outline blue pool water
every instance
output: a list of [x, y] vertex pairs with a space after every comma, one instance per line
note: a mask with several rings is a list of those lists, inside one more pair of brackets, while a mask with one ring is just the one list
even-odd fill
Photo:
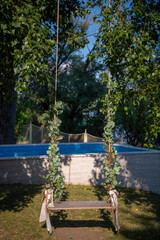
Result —
[[[4, 145], [0, 146], [0, 157], [12, 157], [31, 156], [36, 156], [47, 155], [48, 146], [50, 145], [46, 144], [37, 144], [29, 145], [25, 144], [27, 145], [11, 145], [7, 146]], [[96, 153], [105, 153], [104, 149], [103, 148], [103, 144], [101, 143], [94, 143], [74, 144], [68, 143], [70, 144], [59, 144], [59, 148], [60, 154], [69, 154], [67, 155], [76, 154]], [[144, 150], [132, 147], [120, 146], [114, 146], [118, 153], [125, 152], [133, 152], [146, 151], [144, 148]]]

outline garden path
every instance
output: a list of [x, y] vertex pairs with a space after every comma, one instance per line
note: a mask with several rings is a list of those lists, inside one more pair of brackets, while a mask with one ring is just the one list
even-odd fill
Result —
[[53, 240], [106, 240], [106, 238], [104, 236], [102, 231], [98, 229], [95, 229], [87, 227], [83, 228], [85, 227], [64, 227], [62, 228], [57, 228], [53, 230]]

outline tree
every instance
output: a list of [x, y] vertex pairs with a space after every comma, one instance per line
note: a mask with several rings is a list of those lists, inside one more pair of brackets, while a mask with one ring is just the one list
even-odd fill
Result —
[[[160, 16], [159, 11], [159, 1], [143, 0], [134, 0], [130, 1], [124, 0], [110, 0], [106, 1], [100, 0], [95, 0], [93, 1], [88, 1], [88, 6], [98, 5], [100, 8], [100, 14], [94, 19], [99, 25], [99, 32], [97, 42], [99, 50], [96, 54], [102, 56], [106, 71], [102, 74], [102, 78], [107, 86], [107, 91], [103, 99], [103, 112], [106, 117], [106, 125], [104, 129], [104, 146], [106, 147], [107, 155], [105, 162], [105, 167], [106, 185], [110, 188], [114, 188], [117, 183], [116, 176], [119, 171], [116, 158], [115, 153], [112, 147], [112, 135], [115, 125], [115, 114], [120, 103], [124, 101], [126, 92], [132, 92], [132, 104], [135, 105], [150, 95], [151, 103], [149, 103], [148, 108], [152, 116], [158, 113], [159, 106], [159, 102], [157, 97], [159, 92], [159, 67], [155, 60], [156, 51], [159, 35], [159, 20]], [[159, 127], [156, 122], [152, 123], [152, 130], [154, 129], [156, 135], [158, 131]], [[150, 120], [154, 118], [148, 116]]]
[[147, 125], [147, 116], [146, 114], [148, 110], [148, 102], [151, 100], [146, 100], [142, 99], [139, 103], [135, 105], [132, 100], [132, 92], [125, 92], [125, 96], [123, 99], [123, 96], [121, 102], [119, 105], [115, 116], [115, 120], [116, 132], [120, 135], [124, 137], [128, 144], [135, 146], [143, 146], [145, 141], [145, 128]]
[[[142, 101], [145, 101], [147, 105], [144, 119], [146, 123], [146, 126], [144, 130], [145, 134], [145, 141], [150, 143], [151, 137], [155, 138], [160, 130], [159, 125], [160, 120], [159, 115], [160, 104], [159, 99], [160, 83], [159, 78], [159, 63], [157, 59], [158, 51], [157, 47], [159, 38], [159, 20], [160, 16], [159, 11], [159, 1], [152, 1], [148, 0], [138, 1], [131, 0], [133, 1], [120, 0], [114, 1], [110, 0], [110, 9], [105, 1], [95, 1], [95, 4], [102, 4], [100, 18], [98, 22], [100, 26], [98, 43], [101, 55], [103, 56], [103, 60], [106, 67], [110, 71], [113, 85], [112, 88], [112, 93], [121, 96], [118, 102], [123, 101], [124, 109], [131, 111], [135, 108], [139, 107]], [[128, 96], [130, 97], [131, 105], [128, 105]], [[133, 114], [132, 121], [134, 116]]]
[[[18, 93], [17, 114], [16, 121], [18, 133], [19, 132], [20, 124], [24, 124], [26, 121], [33, 120], [33, 115], [37, 114], [37, 119], [34, 119], [35, 124], [42, 124], [41, 120], [40, 120], [43, 113], [47, 114], [47, 111], [51, 116], [53, 113], [54, 96], [55, 68], [55, 47], [54, 47], [52, 56], [48, 60], [48, 68], [47, 72], [49, 76], [49, 80], [41, 82], [41, 79], [30, 76], [25, 88], [19, 95]], [[60, 73], [64, 65], [72, 59], [72, 55], [80, 48], [84, 46], [88, 41], [85, 36], [86, 36], [86, 31], [88, 27], [88, 21], [82, 21], [83, 19], [76, 17], [71, 16], [73, 17], [67, 21], [69, 22], [64, 32], [63, 26], [61, 26], [61, 21], [60, 24], [59, 43], [58, 66], [58, 70]], [[52, 31], [56, 31], [52, 27]], [[74, 35], [73, 39], [70, 37]], [[23, 114], [26, 112], [27, 114]], [[68, 33], [68, 38], [67, 36]], [[61, 80], [60, 83], [61, 85]], [[28, 118], [27, 115], [28, 114]]]
[[[89, 112], [94, 112], [100, 116], [100, 102], [105, 90], [104, 83], [100, 82], [97, 76], [98, 72], [102, 71], [103, 67], [98, 61], [94, 60], [94, 62], [90, 62], [89, 59], [84, 60], [80, 56], [76, 55], [72, 57], [72, 59], [68, 67], [67, 66], [59, 76], [59, 86], [58, 99], [66, 104], [64, 113], [65, 117], [65, 121], [62, 121], [62, 130], [66, 132], [70, 132], [75, 133], [79, 132], [84, 131], [88, 124], [87, 124], [88, 117], [83, 116], [89, 116]], [[86, 123], [82, 123], [85, 119]], [[95, 132], [94, 130], [94, 134], [98, 134]], [[100, 119], [99, 122], [100, 125]]]
[[[56, 24], [56, 2], [51, 0], [36, 1], [32, 0], [19, 1], [9, 0], [11, 1], [2, 0], [0, 4], [0, 15], [1, 13], [0, 28], [1, 40], [0, 44], [1, 60], [0, 64], [1, 68], [0, 87], [1, 87], [0, 98], [0, 119], [1, 123], [0, 128], [0, 143], [14, 143], [15, 139], [15, 126], [16, 104], [17, 92], [24, 88], [30, 77], [30, 76], [34, 76], [42, 81], [46, 80], [48, 77], [46, 69], [47, 69], [47, 61], [49, 56], [51, 56], [53, 47], [55, 43], [55, 38], [53, 29], [51, 27], [55, 28]], [[62, 0], [60, 9], [61, 15], [61, 21], [64, 27], [64, 33], [67, 26], [71, 24], [69, 20], [71, 18], [71, 14], [78, 10], [78, 7], [81, 5], [79, 0], [73, 1]]]
[[[99, 82], [98, 76], [98, 72], [102, 71], [103, 67], [98, 61], [90, 62], [89, 59], [84, 60], [81, 56], [77, 55], [73, 52], [68, 58], [66, 56], [66, 62], [59, 67], [58, 80], [58, 85], [57, 100], [63, 102], [64, 110], [60, 117], [62, 120], [61, 131], [74, 133], [81, 132], [86, 128], [93, 134], [98, 135], [103, 132], [102, 128], [103, 124], [103, 120], [102, 115], [100, 112], [101, 105], [101, 99], [104, 93], [105, 89], [103, 83]], [[37, 119], [41, 125], [43, 122], [44, 124], [43, 117], [47, 115], [53, 115], [53, 99], [54, 85], [53, 85], [55, 73], [54, 72], [54, 59], [50, 59], [49, 63], [50, 67], [50, 76], [52, 76], [52, 88], [50, 88], [50, 82], [45, 82], [44, 84], [40, 84], [39, 80], [32, 81], [31, 79], [26, 91], [23, 92], [23, 94], [19, 95], [19, 101], [18, 106], [26, 105], [26, 110], [31, 108], [30, 112], [34, 113], [36, 110], [37, 114]], [[95, 112], [94, 116], [89, 115], [90, 112]], [[96, 131], [95, 126], [98, 126]]]

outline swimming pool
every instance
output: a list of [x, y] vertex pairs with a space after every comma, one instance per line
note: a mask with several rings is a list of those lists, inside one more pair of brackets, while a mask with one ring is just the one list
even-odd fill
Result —
[[[0, 158], [7, 157], [21, 157], [34, 156], [38, 156], [47, 155], [48, 146], [50, 146], [47, 144], [28, 144], [24, 145], [1, 145], [0, 148]], [[80, 144], [74, 143], [61, 143], [60, 145], [59, 143], [59, 148], [60, 154], [68, 155], [79, 154], [102, 153], [105, 153], [105, 150], [103, 148], [103, 143], [78, 143]], [[147, 151], [146, 149], [128, 146], [116, 145], [114, 145], [114, 147], [118, 153], [138, 152]]]
[[[11, 184], [15, 183], [34, 184], [44, 184], [46, 181], [45, 177], [48, 171], [50, 162], [46, 152], [48, 148], [48, 144], [42, 144], [36, 145], [31, 145], [0, 145], [0, 184]], [[62, 174], [64, 175], [65, 184], [100, 185], [104, 182], [105, 177], [104, 172], [104, 161], [106, 154], [102, 153], [103, 149], [103, 143], [83, 143], [81, 144], [60, 144], [60, 150], [61, 154], [60, 157]], [[160, 194], [159, 181], [160, 183], [160, 151], [142, 149], [124, 145], [114, 145], [118, 152], [117, 157], [118, 161], [122, 169], [120, 176], [121, 186], [126, 187], [130, 187], [138, 189], [149, 190]]]

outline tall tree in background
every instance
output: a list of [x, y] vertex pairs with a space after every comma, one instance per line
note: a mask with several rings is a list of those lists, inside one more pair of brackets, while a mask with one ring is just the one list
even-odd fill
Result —
[[[108, 190], [114, 188], [117, 184], [116, 176], [119, 172], [119, 168], [113, 147], [112, 135], [115, 127], [115, 114], [121, 102], [128, 101], [125, 97], [125, 92], [131, 92], [133, 106], [139, 105], [141, 100], [149, 97], [150, 101], [148, 104], [148, 118], [150, 121], [151, 132], [148, 128], [146, 132], [146, 141], [150, 133], [156, 137], [157, 134], [160, 129], [159, 125], [154, 121], [154, 117], [160, 121], [159, 110], [160, 110], [159, 99], [159, 65], [155, 62], [156, 54], [156, 49], [159, 37], [159, 26], [160, 12], [158, 8], [160, 7], [159, 1], [145, 0], [107, 0], [94, 0], [92, 1], [88, 1], [87, 6], [94, 7], [97, 5], [100, 9], [99, 15], [95, 17], [95, 22], [99, 23], [99, 32], [97, 42], [98, 49], [97, 54], [103, 58], [103, 63], [105, 67], [105, 71], [101, 76], [107, 87], [106, 93], [103, 99], [103, 106], [102, 111], [106, 118], [106, 124], [104, 128], [104, 146], [106, 149], [107, 155], [105, 161], [105, 184]], [[129, 109], [125, 106], [126, 111]]]
[[[0, 3], [0, 33], [1, 37], [0, 48], [1, 57], [0, 64], [0, 137], [0, 143], [14, 143], [15, 139], [15, 126], [16, 104], [17, 92], [24, 88], [31, 76], [34, 76], [46, 82], [47, 77], [46, 73], [48, 56], [51, 56], [54, 44], [55, 34], [54, 30], [56, 27], [56, 1], [48, 0], [38, 1], [40, 0], [23, 0], [25, 1], [17, 0], [9, 0], [11, 1], [2, 0]], [[70, 18], [72, 17], [72, 13], [75, 14], [81, 4], [79, 0], [63, 0], [60, 7], [61, 17], [61, 22], [63, 27], [62, 32], [64, 32], [66, 36], [65, 29], [70, 25], [71, 27]]]
[[[71, 55], [65, 57], [66, 61], [59, 66], [58, 77], [58, 85], [57, 100], [63, 102], [64, 110], [61, 116], [62, 121], [61, 130], [62, 131], [74, 133], [75, 132], [81, 132], [87, 127], [92, 134], [99, 134], [103, 132], [102, 122], [103, 122], [102, 114], [100, 113], [101, 103], [101, 99], [105, 91], [105, 87], [103, 83], [99, 81], [98, 73], [103, 70], [103, 66], [97, 61], [91, 62], [88, 58], [85, 60], [80, 56], [75, 54], [73, 51]], [[30, 118], [32, 114], [32, 118], [35, 124], [44, 124], [45, 117], [50, 118], [53, 113], [52, 111], [54, 103], [53, 101], [54, 83], [55, 70], [54, 67], [54, 58], [51, 58], [49, 62], [50, 67], [49, 68], [50, 75], [52, 78], [50, 82], [46, 82], [41, 85], [38, 79], [33, 80], [33, 82], [31, 78], [27, 88], [23, 93], [19, 95], [18, 107], [19, 109], [17, 117], [17, 124], [22, 119], [27, 117], [27, 110]], [[90, 112], [94, 112], [93, 116], [88, 115]], [[92, 125], [91, 123], [91, 119], [93, 120]], [[63, 59], [65, 55], [65, 51], [63, 57]], [[96, 119], [98, 115], [98, 119]], [[61, 60], [61, 54], [60, 57]]]
[[[100, 116], [100, 105], [101, 99], [105, 91], [105, 87], [103, 83], [99, 81], [98, 73], [103, 70], [103, 65], [98, 62], [95, 59], [92, 63], [89, 59], [83, 60], [79, 55], [74, 55], [71, 60], [68, 67], [65, 68], [59, 76], [59, 90], [58, 97], [61, 101], [65, 103], [65, 107], [64, 112], [65, 117], [63, 117], [64, 121], [62, 121], [62, 131], [74, 133], [78, 132], [82, 132], [86, 127], [90, 132], [90, 126], [87, 126], [87, 122], [90, 112], [95, 112], [95, 117]], [[90, 133], [97, 135], [101, 133], [95, 131]], [[99, 130], [101, 124], [99, 118]], [[96, 128], [95, 124], [93, 128]]]
[[[159, 38], [159, 24], [160, 14], [159, 7], [160, 5], [158, 0], [133, 0], [129, 1], [125, 0], [110, 0], [110, 9], [108, 6], [108, 1], [92, 1], [92, 4], [100, 6], [101, 12], [97, 21], [100, 26], [99, 31], [99, 38], [98, 40], [99, 52], [103, 57], [103, 61], [106, 69], [110, 69], [112, 81], [112, 92], [115, 98], [121, 96], [119, 102], [123, 102], [124, 108], [126, 112], [134, 106], [134, 108], [139, 107], [141, 100], [146, 101], [146, 122], [147, 126], [144, 130], [146, 134], [145, 140], [149, 147], [152, 147], [151, 140], [152, 138], [156, 138], [160, 129], [160, 99], [159, 101], [160, 85], [159, 77], [160, 69], [158, 59], [157, 60], [158, 51], [157, 47]], [[133, 103], [128, 107], [128, 95]], [[105, 75], [106, 80], [107, 82], [107, 75]], [[131, 117], [134, 118], [134, 113]], [[114, 105], [116, 107], [116, 101]]]
[[[48, 70], [46, 71], [49, 76], [49, 80], [41, 82], [41, 78], [37, 77], [31, 76], [21, 94], [18, 94], [17, 114], [16, 121], [18, 129], [22, 125], [27, 123], [31, 120], [36, 124], [45, 124], [41, 117], [42, 116], [50, 114], [51, 116], [53, 113], [54, 98], [55, 64], [55, 48], [54, 46], [52, 56], [48, 60]], [[64, 74], [64, 66], [72, 61], [73, 55], [81, 48], [83, 48], [88, 41], [86, 37], [86, 33], [88, 26], [88, 20], [83, 20], [80, 16], [74, 17], [72, 14], [71, 19], [68, 19], [68, 25], [67, 25], [60, 21], [59, 45], [58, 64], [58, 75], [61, 75], [62, 71]], [[58, 89], [62, 88], [61, 79], [58, 83]], [[63, 19], [62, 12], [60, 12], [60, 19]], [[53, 32], [55, 31], [53, 25], [51, 27]]]

